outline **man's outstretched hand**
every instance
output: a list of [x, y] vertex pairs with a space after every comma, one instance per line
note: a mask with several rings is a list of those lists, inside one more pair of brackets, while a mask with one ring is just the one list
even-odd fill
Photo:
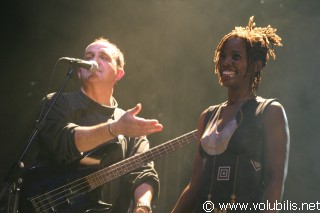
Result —
[[135, 106], [135, 107], [128, 110], [127, 110], [125, 114], [123, 114], [119, 120], [112, 123], [112, 129], [114, 134], [117, 135], [122, 135], [132, 137], [136, 137], [149, 135], [153, 133], [162, 131], [163, 127], [156, 119], [146, 119], [139, 117], [135, 116], [141, 111], [142, 107], [140, 103]]

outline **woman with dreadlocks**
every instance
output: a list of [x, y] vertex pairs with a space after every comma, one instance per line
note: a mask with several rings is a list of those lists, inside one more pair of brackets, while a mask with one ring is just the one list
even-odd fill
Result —
[[218, 45], [214, 55], [215, 71], [219, 78], [220, 84], [227, 88], [227, 101], [217, 105], [208, 107], [200, 116], [198, 124], [198, 132], [199, 150], [196, 154], [191, 181], [182, 193], [172, 212], [177, 213], [197, 212], [277, 212], [281, 207], [281, 202], [287, 170], [289, 142], [289, 129], [285, 112], [283, 106], [275, 99], [266, 99], [256, 95], [261, 78], [261, 72], [271, 57], [275, 60], [274, 46], [282, 46], [281, 39], [276, 33], [276, 29], [270, 26], [264, 27], [255, 27], [254, 17], [250, 17], [247, 27], [237, 27], [228, 34], [224, 36]]

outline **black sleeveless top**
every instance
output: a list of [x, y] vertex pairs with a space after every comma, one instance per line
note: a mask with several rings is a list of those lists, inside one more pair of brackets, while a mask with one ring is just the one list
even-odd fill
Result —
[[[275, 99], [264, 99], [260, 97], [256, 97], [247, 101], [236, 114], [237, 128], [231, 137], [227, 148], [224, 152], [218, 155], [211, 155], [206, 152], [200, 144], [199, 150], [204, 163], [202, 185], [198, 197], [196, 212], [204, 212], [203, 205], [208, 199], [209, 193], [211, 197], [210, 200], [214, 205], [216, 209], [222, 204], [229, 204], [233, 198], [236, 203], [247, 205], [252, 208], [249, 212], [260, 212], [253, 209], [253, 204], [260, 202], [264, 191], [263, 168], [263, 162], [264, 136], [262, 121], [262, 113], [265, 107]], [[204, 126], [216, 116], [221, 105], [218, 105], [209, 107]], [[237, 208], [234, 212], [245, 212]], [[227, 212], [233, 212], [229, 210]]]

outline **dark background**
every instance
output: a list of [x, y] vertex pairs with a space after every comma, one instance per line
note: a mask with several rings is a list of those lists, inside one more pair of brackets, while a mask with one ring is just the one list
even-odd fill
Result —
[[[320, 151], [319, 136], [319, 88], [319, 75], [320, 1], [316, 0], [248, 0], [244, 1], [232, 0], [93, 0], [20, 1], [14, 0], [1, 5], [1, 71], [0, 84], [1, 100], [0, 180], [2, 180], [12, 164], [17, 160], [34, 127], [39, 103], [47, 90], [50, 77], [55, 63], [62, 56], [81, 58], [83, 51], [87, 44], [97, 37], [104, 36], [116, 44], [124, 52], [126, 63], [126, 75], [116, 86], [115, 96], [122, 108], [129, 109], [139, 102], [144, 106], [139, 116], [158, 119], [165, 127], [163, 132], [150, 136], [151, 144], [155, 146], [195, 129], [199, 115], [207, 106], [219, 103], [226, 99], [226, 90], [217, 84], [217, 78], [213, 73], [213, 53], [222, 36], [230, 31], [236, 26], [246, 26], [250, 16], [254, 15], [257, 26], [265, 26], [269, 24], [278, 29], [278, 34], [282, 37], [284, 46], [276, 49], [277, 61], [271, 60], [264, 70], [262, 80], [258, 94], [267, 98], [278, 97], [286, 110], [290, 126], [291, 140], [289, 168], [285, 191], [284, 200], [298, 203], [319, 201], [320, 189], [319, 179], [320, 173], [319, 155]], [[161, 178], [161, 194], [154, 210], [155, 213], [169, 212], [190, 178], [195, 148], [193, 143], [156, 160], [155, 164]], [[55, 91], [65, 78], [68, 67], [62, 64], [58, 64], [50, 91]], [[78, 88], [76, 78], [72, 78], [64, 91], [71, 91]]]

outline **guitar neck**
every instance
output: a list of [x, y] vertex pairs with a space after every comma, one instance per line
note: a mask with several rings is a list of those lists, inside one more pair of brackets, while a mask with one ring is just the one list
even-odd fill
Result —
[[128, 158], [96, 172], [85, 177], [89, 184], [91, 190], [92, 190], [120, 176], [136, 169], [147, 163], [156, 159], [164, 155], [174, 151], [192, 142], [196, 141], [197, 135], [197, 130], [193, 130], [193, 131], [178, 137], [167, 142], [150, 149], [145, 152]]

